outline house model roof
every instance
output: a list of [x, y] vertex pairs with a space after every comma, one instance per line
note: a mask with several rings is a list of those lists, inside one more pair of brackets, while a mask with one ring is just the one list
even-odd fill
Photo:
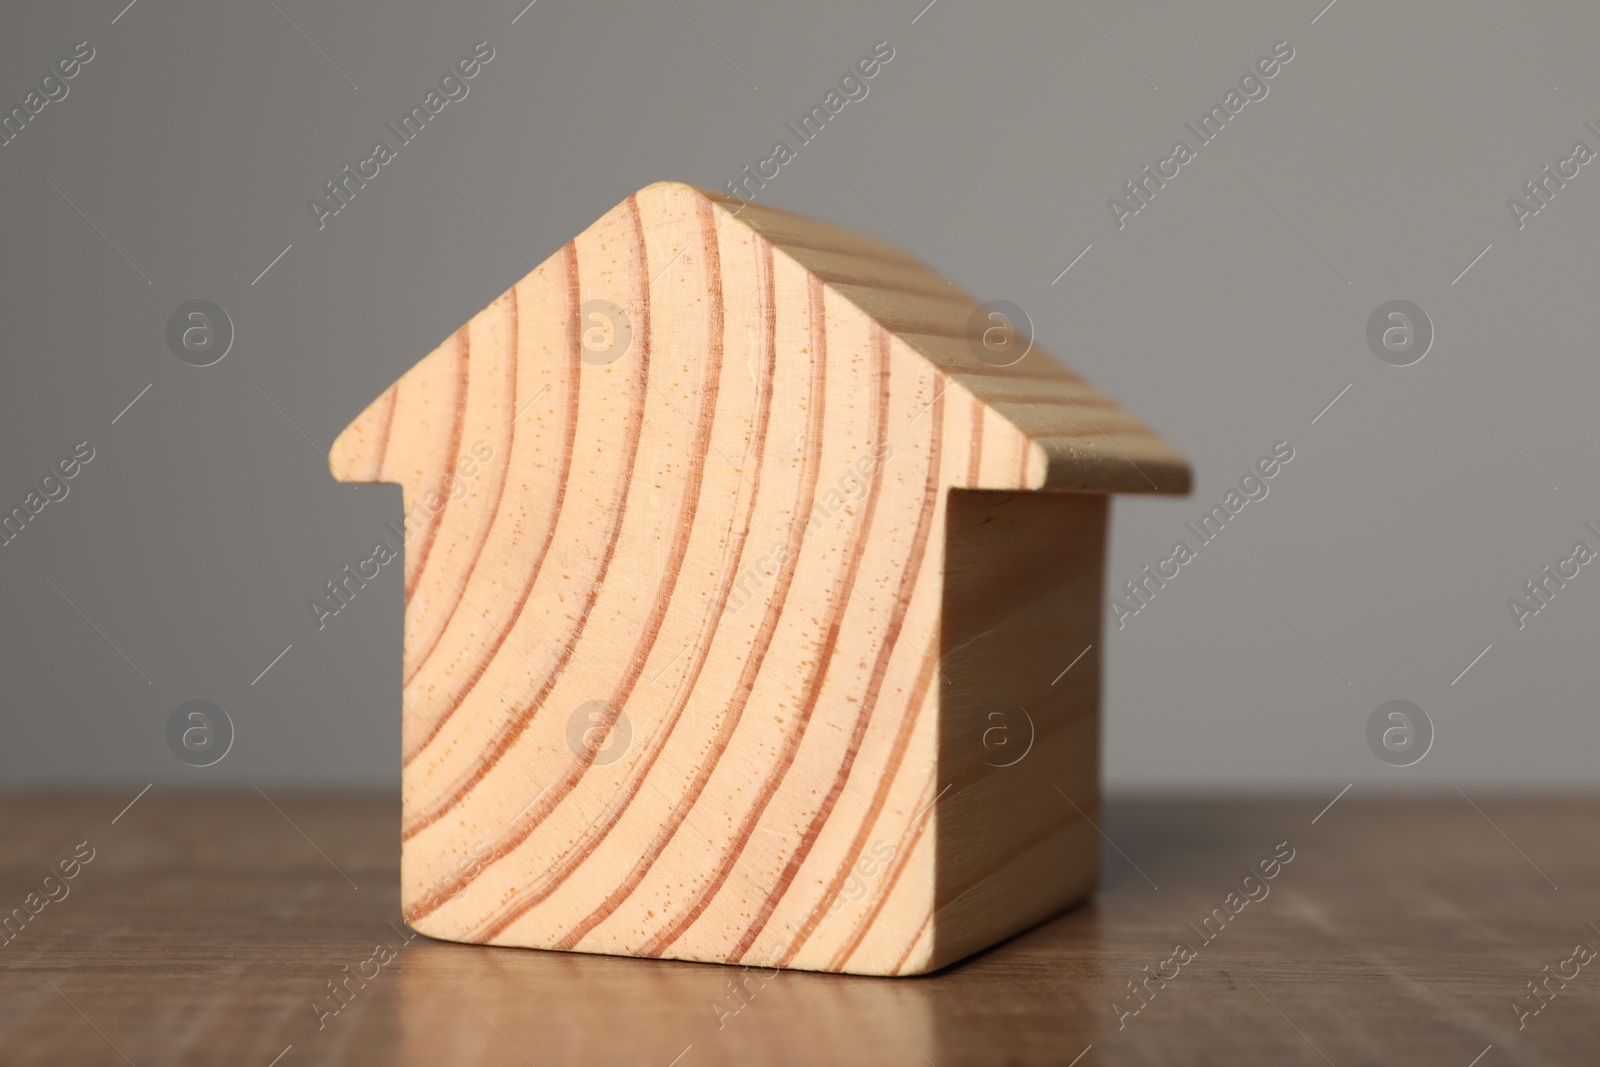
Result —
[[[985, 334], [1006, 326], [920, 259], [874, 238], [777, 209], [680, 183], [660, 181], [618, 205], [473, 321], [488, 329], [499, 304], [514, 297], [518, 322], [533, 314], [563, 323], [578, 321], [584, 303], [600, 298], [622, 307], [637, 353], [661, 345], [663, 328], [709, 300], [723, 306], [722, 346], [738, 359], [757, 339], [741, 337], [736, 312], [748, 328], [790, 291], [801, 301], [809, 286], [828, 307], [828, 322], [853, 314], [882, 328], [896, 365], [927, 367], [929, 388], [924, 405], [938, 395], [947, 410], [968, 411], [975, 440], [964, 471], [951, 469], [950, 485], [971, 488], [1186, 494], [1192, 481], [1188, 464], [1167, 442], [1103, 393], [1028, 339], [1001, 335], [997, 353], [985, 359]], [[393, 415], [393, 389], [375, 402], [336, 442], [330, 458], [335, 477], [368, 481], [362, 468], [372, 437]], [[731, 280], [740, 258], [778, 260], [763, 295]], [[710, 238], [701, 223], [708, 223], [721, 247], [713, 277], [692, 277]], [[465, 327], [431, 356], [435, 365], [449, 359], [468, 331]], [[418, 414], [437, 403], [407, 391], [407, 404]], [[408, 375], [416, 387], [429, 375], [426, 360]], [[615, 324], [590, 318], [579, 325], [607, 330]], [[645, 321], [653, 337], [638, 337]], [[1018, 346], [1027, 353], [1011, 362]], [[708, 281], [724, 291], [708, 292]]]

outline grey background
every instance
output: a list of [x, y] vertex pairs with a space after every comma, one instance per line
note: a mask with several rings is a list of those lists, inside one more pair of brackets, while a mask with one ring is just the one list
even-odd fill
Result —
[[[1297, 449], [1293, 463], [1106, 648], [1107, 785], [1114, 789], [1593, 787], [1598, 781], [1600, 567], [1587, 568], [1520, 632], [1505, 602], [1600, 520], [1594, 429], [1598, 163], [1584, 169], [1519, 233], [1505, 202], [1600, 122], [1600, 10], [1580, 3], [1434, 0], [1387, 6], [1359, 0], [1193, 4], [1141, 2], [750, 5], [684, 0], [603, 6], [556, 0], [422, 4], [116, 0], [8, 9], [0, 42], [0, 104], [9, 109], [79, 39], [98, 54], [0, 157], [0, 505], [17, 505], [54, 461], [88, 438], [97, 456], [0, 557], [1, 783], [397, 784], [401, 583], [388, 571], [319, 634], [305, 602], [400, 515], [399, 488], [336, 485], [320, 451], [385, 386], [508, 285], [629, 192], [664, 177], [717, 187], [757, 160], [880, 39], [896, 56], [759, 199], [914, 246], [965, 289], [1026, 307], [1042, 342], [1177, 444], [1199, 473], [1192, 498], [1117, 500], [1109, 579], [1131, 579], [1280, 439]], [[1256, 101], [1119, 232], [1105, 203], [1281, 39], [1297, 54]], [[319, 232], [305, 203], [483, 39], [496, 57], [399, 157]], [[195, 697], [224, 705], [238, 733], [229, 757], [204, 770], [183, 765], [165, 746], [167, 715]], [[185, 366], [163, 340], [168, 313], [193, 297], [223, 305], [238, 330], [231, 354], [211, 368]], [[1432, 352], [1414, 367], [1385, 366], [1365, 346], [1368, 314], [1394, 297], [1418, 302], [1437, 330]], [[1380, 763], [1364, 740], [1372, 709], [1399, 697], [1426, 708], [1437, 732], [1429, 757], [1406, 769]]]

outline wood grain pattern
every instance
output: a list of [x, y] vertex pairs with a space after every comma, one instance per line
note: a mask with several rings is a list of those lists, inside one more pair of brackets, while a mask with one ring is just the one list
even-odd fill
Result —
[[[400, 482], [407, 516], [403, 729], [403, 890], [407, 922], [432, 936], [487, 943], [880, 974], [925, 972], [1013, 933], [1082, 896], [1094, 882], [1093, 831], [1075, 814], [989, 834], [961, 830], [1007, 801], [971, 771], [983, 755], [958, 736], [984, 699], [1028, 696], [1041, 754], [1007, 776], [1014, 786], [1058, 780], [1090, 814], [1096, 802], [1098, 656], [1046, 693], [1067, 642], [1097, 643], [1105, 491], [1185, 491], [1188, 467], [1171, 448], [1097, 391], [1036, 349], [1014, 367], [990, 367], [969, 342], [976, 303], [909, 255], [858, 234], [667, 182], [631, 196], [476, 316], [380, 397], [334, 442], [330, 465], [341, 480]], [[1009, 546], [955, 521], [951, 493], [992, 494]], [[1005, 637], [996, 654], [952, 659], [953, 612]], [[951, 568], [966, 553], [1006, 559], [998, 570]]]
[[[1482, 815], [1458, 795], [1384, 802], [1360, 784], [1317, 818], [1344, 783], [1330, 782], [1315, 795], [1107, 802], [1104, 887], [1091, 902], [963, 963], [912, 981], [561, 953], [496, 951], [409, 936], [400, 917], [396, 795], [212, 793], [157, 785], [120, 816], [138, 791], [0, 797], [0, 914], [11, 916], [79, 841], [95, 850], [64, 896], [10, 927], [0, 948], [0, 1061], [11, 1067], [74, 1065], [317, 1067], [510, 1067], [578, 1063], [703, 1067], [714, 1064], [1039, 1065], [1090, 1067], [1161, 1064], [1439, 1065], [1588, 1067], [1600, 1038], [1600, 984], [1588, 966], [1520, 1029], [1511, 1006], [1582, 940], [1600, 948], [1600, 807], [1593, 797], [1520, 801], [1465, 786]], [[1147, 1007], [1126, 1019], [1130, 982], [1143, 982], [1252, 866], [1286, 839], [1298, 852], [1261, 902], [1252, 903], [1163, 988], [1151, 979]], [[387, 965], [367, 964], [380, 944], [397, 953]], [[1066, 804], [1048, 788], [1028, 805]], [[1553, 890], [1518, 848], [1561, 887]]]

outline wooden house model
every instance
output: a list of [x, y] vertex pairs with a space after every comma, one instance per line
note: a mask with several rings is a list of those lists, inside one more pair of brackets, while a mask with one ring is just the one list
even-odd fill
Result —
[[932, 971], [1027, 928], [1091, 893], [1097, 878], [1100, 651], [1108, 493], [1188, 491], [1185, 459], [1111, 400], [1036, 348], [1019, 354], [1015, 329], [918, 260], [873, 238], [682, 184], [656, 183], [627, 198], [462, 326], [375, 400], [334, 442], [330, 466], [339, 480], [403, 485], [404, 580], [402, 904], [407, 923], [428, 936], [464, 942], [879, 975]]

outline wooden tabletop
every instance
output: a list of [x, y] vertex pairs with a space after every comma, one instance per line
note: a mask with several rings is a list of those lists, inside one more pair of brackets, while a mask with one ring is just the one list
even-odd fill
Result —
[[424, 1065], [618, 1063], [687, 1067], [716, 1063], [1033, 1064], [1421, 1064], [1445, 1067], [1600, 1063], [1600, 959], [1582, 962], [1600, 943], [1600, 808], [1594, 801], [1526, 801], [1455, 793], [1425, 802], [1325, 796], [1229, 801], [1115, 801], [1106, 806], [1104, 887], [1094, 901], [967, 962], [923, 978], [873, 979], [457, 945], [409, 934], [397, 913], [399, 800], [369, 795], [203, 794], [156, 787], [143, 794], [16, 795], [0, 799], [0, 918], [10, 916], [0, 950], [0, 1064]]

